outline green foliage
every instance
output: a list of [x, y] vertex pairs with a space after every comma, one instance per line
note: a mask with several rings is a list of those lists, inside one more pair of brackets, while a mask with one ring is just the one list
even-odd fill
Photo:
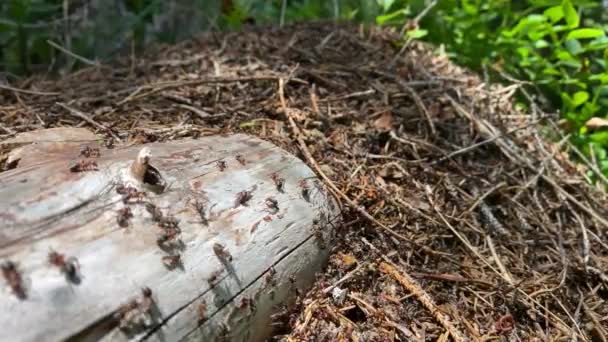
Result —
[[[605, 117], [608, 113], [608, 39], [604, 23], [608, 13], [597, 1], [573, 0], [533, 0], [521, 1], [499, 0], [443, 0], [418, 24], [425, 32], [412, 34], [420, 30], [414, 26], [415, 31], [406, 32], [407, 37], [416, 38], [423, 36], [425, 40], [443, 45], [451, 58], [460, 63], [478, 70], [490, 66], [489, 70], [499, 70], [520, 79], [533, 82], [534, 88], [530, 89], [547, 99], [550, 109], [559, 110], [563, 118], [567, 120], [573, 142], [592, 160], [596, 160], [603, 173], [608, 174], [608, 131], [591, 132], [584, 124], [593, 117]], [[380, 24], [393, 23], [402, 24], [409, 11], [414, 15], [426, 5], [423, 1], [379, 1], [384, 13], [377, 18]]]

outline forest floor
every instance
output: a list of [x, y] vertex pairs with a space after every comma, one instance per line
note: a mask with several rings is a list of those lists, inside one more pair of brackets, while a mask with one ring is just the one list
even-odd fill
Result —
[[[421, 44], [412, 43], [399, 55], [394, 33], [383, 29], [331, 24], [301, 24], [280, 29], [254, 28], [244, 32], [205, 35], [177, 45], [152, 48], [144, 56], [121, 59], [112, 64], [89, 67], [55, 80], [36, 77], [0, 88], [0, 142], [19, 132], [62, 126], [87, 127], [106, 137], [107, 147], [242, 131], [269, 140], [305, 160], [340, 200], [344, 209], [344, 225], [338, 229], [329, 265], [311, 290], [302, 292], [294, 305], [277, 309], [274, 338], [292, 341], [536, 340], [541, 341], [608, 340], [608, 201], [605, 193], [587, 185], [584, 165], [574, 165], [564, 151], [572, 148], [556, 129], [555, 117], [535, 108], [531, 116], [514, 109], [513, 102], [521, 82], [507, 86], [489, 85]], [[0, 160], [9, 151], [0, 149]]]

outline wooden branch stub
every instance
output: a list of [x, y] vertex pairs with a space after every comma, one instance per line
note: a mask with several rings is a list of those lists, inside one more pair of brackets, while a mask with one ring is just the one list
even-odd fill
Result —
[[[0, 262], [8, 267], [0, 282], [0, 341], [78, 340], [131, 341], [137, 340], [168, 341], [184, 340], [212, 341], [221, 337], [234, 341], [264, 340], [271, 333], [271, 315], [277, 308], [293, 299], [296, 291], [310, 285], [327, 259], [334, 224], [339, 220], [339, 210], [334, 200], [303, 162], [268, 142], [245, 135], [204, 137], [200, 139], [103, 150], [72, 144], [54, 146], [54, 153], [44, 154], [44, 143], [23, 151], [37, 151], [38, 155], [14, 169], [0, 174]], [[308, 184], [305, 197], [301, 185], [302, 179]], [[217, 168], [220, 160], [224, 161], [224, 170]]]

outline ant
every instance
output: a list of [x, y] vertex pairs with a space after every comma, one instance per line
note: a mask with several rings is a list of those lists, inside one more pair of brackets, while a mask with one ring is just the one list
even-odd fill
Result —
[[[123, 305], [118, 309], [114, 316], [114, 318], [120, 321], [120, 329], [125, 330], [138, 323], [143, 323], [143, 316], [148, 315], [153, 304], [152, 291], [149, 287], [144, 287], [142, 290], [142, 295], [139, 299], [134, 299]], [[139, 321], [135, 320], [139, 319]]]
[[252, 196], [250, 191], [242, 191], [238, 193], [237, 192], [234, 208], [236, 208], [240, 205], [246, 205], [249, 200], [250, 200]]
[[5, 261], [1, 266], [2, 274], [4, 278], [18, 299], [23, 300], [27, 298], [27, 295], [20, 272], [18, 271], [17, 266], [14, 262], [10, 261]]
[[232, 261], [232, 256], [227, 250], [224, 246], [219, 243], [214, 243], [213, 248], [214, 252], [218, 258], [222, 259], [223, 260], [227, 260], [228, 262]]
[[70, 171], [75, 173], [80, 172], [91, 171], [95, 171], [99, 170], [96, 161], [92, 160], [81, 160], [77, 162], [77, 163], [70, 167]]
[[275, 273], [276, 275], [276, 269], [275, 271], [274, 267], [270, 267], [264, 279], [266, 284], [269, 285], [275, 285], [276, 281], [274, 279]]
[[79, 271], [80, 267], [78, 261], [75, 257], [70, 257], [66, 258], [64, 254], [59, 253], [55, 251], [51, 251], [48, 256], [48, 260], [50, 264], [55, 266], [59, 268], [61, 272], [65, 275], [68, 280], [72, 282], [78, 282], [79, 278]]
[[217, 166], [219, 169], [219, 170], [223, 172], [227, 167], [227, 165], [225, 161], [224, 160], [221, 160], [217, 161]]
[[163, 217], [158, 221], [158, 225], [162, 228], [167, 230], [168, 229], [177, 229], [177, 228], [179, 224], [179, 220], [172, 216], [166, 216], [168, 217]]
[[279, 176], [278, 173], [274, 172], [275, 173], [272, 173], [270, 177], [271, 179], [274, 183], [276, 187], [279, 192], [283, 192], [283, 190], [285, 179]]
[[164, 229], [158, 234], [157, 239], [157, 244], [162, 247], [163, 246], [168, 242], [177, 242], [177, 236], [181, 231], [176, 227], [173, 227]]
[[130, 208], [129, 207], [125, 207], [123, 208], [118, 210], [118, 212], [117, 221], [120, 227], [128, 227], [130, 218], [133, 218], [133, 214]]
[[246, 161], [242, 155], [238, 154], [235, 157], [235, 158], [240, 164], [244, 166], [246, 163]]
[[206, 317], [207, 306], [204, 300], [198, 305], [197, 309], [198, 313], [198, 319], [199, 323], [203, 323], [207, 318]]
[[100, 157], [100, 152], [99, 148], [91, 148], [90, 146], [86, 146], [80, 151], [80, 155], [87, 158], [96, 158]]
[[217, 281], [219, 277], [223, 272], [223, 270], [221, 269], [213, 272], [210, 276], [208, 280], [209, 285], [213, 287], [214, 286], [217, 284]]
[[152, 220], [155, 222], [161, 222], [164, 216], [161, 210], [153, 204], [151, 203], [146, 203], [145, 205], [146, 211], [148, 211], [152, 216]]
[[205, 213], [206, 207], [206, 203], [203, 201], [196, 200], [193, 204], [194, 208], [198, 214], [201, 219], [202, 224], [204, 225], [208, 225], [208, 220]]
[[325, 249], [326, 247], [322, 229], [317, 219], [313, 219], [313, 226], [312, 230], [317, 242], [318, 242], [321, 249]]
[[310, 200], [310, 189], [306, 180], [307, 179], [303, 179], [299, 181], [298, 186], [300, 187], [302, 196], [308, 203]]
[[271, 197], [268, 197], [265, 201], [265, 202], [269, 209], [270, 209], [275, 213], [279, 211], [278, 202], [277, 200]]
[[177, 255], [163, 256], [162, 259], [163, 264], [170, 270], [172, 270], [178, 267], [182, 267], [182, 262], [181, 257], [178, 253]]
[[146, 195], [146, 193], [142, 191], [138, 191], [136, 188], [129, 186], [125, 186], [121, 184], [116, 187], [116, 190], [118, 194], [123, 195], [123, 203], [127, 203], [132, 199], [136, 199], [137, 202], [141, 202]]

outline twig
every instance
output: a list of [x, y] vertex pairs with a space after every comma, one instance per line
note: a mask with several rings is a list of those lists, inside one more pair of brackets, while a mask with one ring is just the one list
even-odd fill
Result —
[[422, 113], [426, 119], [428, 123], [432, 135], [435, 136], [436, 134], [436, 129], [433, 121], [428, 110], [424, 104], [422, 100], [419, 95], [415, 92], [413, 88], [409, 87], [405, 87], [406, 91], [407, 90], [414, 100], [415, 103], [418, 108]]
[[343, 100], [348, 99], [370, 95], [375, 93], [377, 91], [374, 89], [370, 89], [363, 91], [355, 92], [348, 94], [331, 98], [328, 98], [319, 100], [319, 102], [327, 102]]
[[363, 268], [363, 267], [368, 265], [368, 262], [364, 262], [359, 264], [356, 268], [349, 272], [343, 277], [333, 284], [324, 289], [322, 292], [326, 294], [332, 291], [333, 289], [352, 277]]
[[1, 122], [0, 124], [0, 129], [2, 129], [8, 133], [8, 134], [12, 135], [16, 135], [17, 133], [17, 132], [8, 127], [4, 126]]
[[422, 304], [449, 333], [455, 342], [466, 341], [466, 340], [462, 333], [453, 325], [448, 316], [441, 312], [440, 310], [426, 291], [412, 278], [406, 272], [400, 272], [397, 267], [385, 260], [385, 262], [381, 262], [379, 266], [380, 271], [391, 276], [401, 284], [405, 288], [413, 294]]
[[121, 140], [112, 130], [105, 126], [95, 121], [88, 116], [88, 115], [65, 104], [60, 102], [55, 103], [65, 109], [71, 114], [87, 122], [96, 127], [97, 127], [103, 131], [108, 133], [115, 139], [120, 142]]
[[4, 84], [0, 84], [0, 89], [3, 89], [12, 91], [20, 93], [35, 95], [48, 96], [57, 96], [61, 94], [58, 92], [46, 92], [29, 90], [21, 89], [12, 87]]
[[474, 210], [477, 206], [483, 202], [485, 198], [486, 198], [494, 192], [499, 189], [507, 185], [505, 182], [500, 182], [491, 188], [487, 191], [481, 196], [466, 210], [458, 217], [462, 217], [467, 214]]
[[[117, 105], [121, 105], [127, 102], [143, 98], [163, 90], [185, 86], [194, 86], [204, 84], [218, 84], [240, 82], [265, 81], [275, 81], [280, 78], [277, 76], [249, 76], [247, 77], [212, 77], [193, 80], [170, 81], [164, 82], [158, 82], [141, 86], [134, 89], [133, 92], [124, 99], [118, 102]], [[308, 85], [308, 82], [294, 77], [292, 80]], [[141, 94], [140, 93], [145, 90], [150, 90], [149, 92]]]
[[496, 251], [493, 240], [488, 234], [486, 237], [486, 241], [489, 247], [491, 253], [493, 257], [496, 264], [503, 275], [503, 277], [507, 280], [510, 285], [515, 284], [515, 281], [502, 262], [501, 259]]
[[432, 164], [436, 164], [444, 161], [458, 155], [469, 152], [482, 146], [495, 141], [495, 140], [512, 134], [516, 132], [530, 127], [536, 125], [543, 119], [539, 119], [535, 121], [521, 127], [517, 127], [506, 132], [492, 137], [480, 142], [460, 149], [450, 153], [447, 155], [431, 163]]
[[190, 111], [197, 115], [200, 119], [204, 120], [208, 120], [223, 117], [224, 117], [230, 114], [226, 113], [216, 114], [210, 114], [198, 108], [185, 104], [177, 104], [177, 108], [178, 107], [189, 110]]
[[55, 48], [72, 57], [88, 65], [94, 66], [98, 67], [101, 66], [99, 62], [95, 61], [93, 61], [82, 56], [78, 55], [71, 51], [50, 40], [47, 40], [47, 43]]

